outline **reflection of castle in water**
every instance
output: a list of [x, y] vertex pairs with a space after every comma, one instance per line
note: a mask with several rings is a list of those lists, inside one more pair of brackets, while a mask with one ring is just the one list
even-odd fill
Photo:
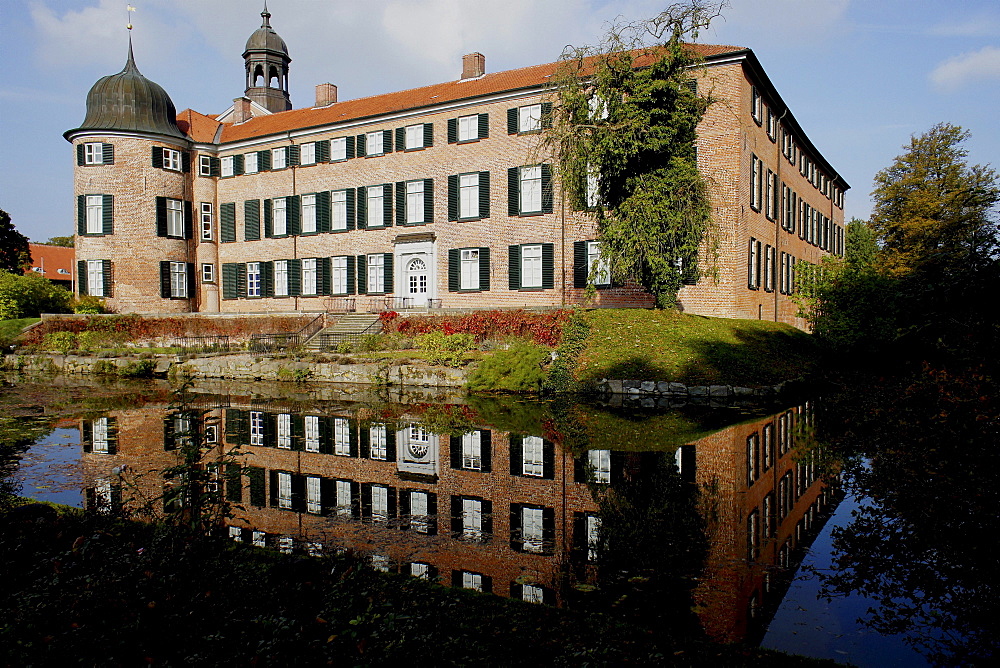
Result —
[[125, 495], [161, 499], [165, 507], [184, 507], [179, 481], [156, 473], [177, 465], [180, 444], [194, 433], [217, 454], [239, 445], [244, 475], [227, 476], [224, 468], [210, 485], [240, 507], [227, 528], [233, 540], [308, 554], [347, 550], [367, 556], [374, 567], [528, 601], [564, 605], [573, 586], [600, 583], [601, 494], [669, 457], [684, 480], [697, 484], [708, 546], [703, 573], [692, 595], [701, 622], [709, 636], [723, 641], [758, 640], [784, 594], [790, 574], [836, 501], [835, 492], [817, 479], [816, 454], [796, 445], [815, 419], [810, 403], [764, 418], [731, 426], [669, 452], [589, 450], [577, 455], [537, 433], [514, 433], [483, 428], [459, 436], [437, 435], [420, 423], [417, 406], [378, 411], [357, 404], [313, 413], [277, 404], [258, 405], [229, 397], [224, 405], [185, 413], [146, 407], [81, 421], [86, 461], [94, 482], [86, 491], [86, 506], [100, 508], [122, 503], [122, 491], [111, 469], [124, 465], [139, 474]]

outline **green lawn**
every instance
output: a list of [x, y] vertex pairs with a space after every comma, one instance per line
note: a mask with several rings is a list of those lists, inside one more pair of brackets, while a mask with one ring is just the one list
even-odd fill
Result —
[[40, 318], [35, 317], [33, 318], [26, 318], [7, 320], [0, 320], [0, 342], [8, 342], [18, 335], [24, 328], [36, 322], [40, 321]]
[[585, 384], [602, 378], [677, 381], [689, 384], [728, 384], [754, 386], [775, 383], [800, 376], [815, 364], [817, 351], [811, 336], [788, 325], [765, 321], [703, 317], [667, 310], [619, 309], [595, 309], [582, 314], [591, 329], [586, 348], [580, 356], [576, 376]]

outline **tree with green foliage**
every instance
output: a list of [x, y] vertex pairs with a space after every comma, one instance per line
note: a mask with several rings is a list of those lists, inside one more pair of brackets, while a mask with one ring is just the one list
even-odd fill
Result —
[[28, 239], [13, 226], [10, 215], [0, 208], [0, 270], [5, 270], [12, 273], [19, 273], [32, 263]]
[[1000, 186], [997, 173], [988, 166], [967, 164], [968, 151], [962, 145], [971, 135], [960, 127], [941, 122], [922, 135], [911, 137], [905, 153], [897, 157], [891, 166], [875, 175], [874, 205], [871, 223], [880, 245], [880, 258], [889, 274], [904, 276], [917, 271], [947, 280], [968, 271], [980, 269], [993, 260], [998, 248], [996, 206], [1000, 201]]
[[49, 238], [44, 244], [48, 245], [63, 247], [74, 247], [75, 243], [75, 238], [74, 234], [69, 236], [57, 236]]
[[615, 280], [635, 280], [652, 293], [659, 307], [674, 307], [682, 281], [696, 279], [700, 273], [699, 254], [712, 220], [707, 182], [698, 170], [695, 150], [696, 128], [712, 100], [696, 91], [691, 70], [699, 62], [696, 53], [682, 40], [695, 38], [719, 14], [722, 3], [693, 0], [673, 5], [651, 19], [637, 23], [614, 25], [600, 45], [566, 49], [553, 82], [553, 123], [545, 141], [555, 155], [564, 192], [575, 209], [593, 209], [598, 223], [601, 252]]
[[0, 320], [35, 317], [43, 313], [64, 313], [69, 311], [72, 293], [34, 272], [26, 274], [16, 273], [0, 270]]

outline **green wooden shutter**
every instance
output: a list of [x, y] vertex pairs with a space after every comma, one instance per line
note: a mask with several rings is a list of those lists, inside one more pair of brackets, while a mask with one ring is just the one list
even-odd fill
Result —
[[317, 258], [317, 286], [319, 295], [331, 295], [331, 272], [332, 266], [330, 257]]
[[77, 263], [77, 281], [78, 293], [82, 296], [88, 294], [88, 287], [87, 264], [85, 260], [79, 260]]
[[114, 295], [113, 284], [113, 270], [111, 260], [102, 260], [103, 292], [103, 297], [111, 297]]
[[193, 207], [191, 201], [184, 201], [183, 208], [183, 223], [184, 239], [194, 239], [193, 222]]
[[393, 207], [392, 184], [383, 184], [383, 222], [385, 227], [390, 227], [393, 223]]
[[236, 218], [235, 203], [223, 203], [220, 208], [220, 216], [221, 220], [220, 231], [220, 242], [225, 243], [236, 242]]
[[102, 204], [102, 233], [105, 235], [109, 235], [113, 234], [114, 206], [114, 199], [113, 195], [103, 195]]
[[324, 191], [316, 194], [316, 209], [317, 229], [319, 233], [327, 233], [331, 231], [331, 191]]
[[425, 123], [423, 129], [423, 144], [425, 148], [433, 146], [434, 136], [432, 123]]
[[170, 282], [170, 261], [162, 261], [159, 263], [160, 269], [160, 276], [161, 298], [168, 299], [171, 297]]
[[163, 151], [162, 147], [154, 146], [151, 151], [152, 157], [152, 166], [155, 168], [163, 168]]
[[352, 230], [356, 229], [356, 191], [353, 189], [346, 189], [346, 226], [347, 230]]
[[261, 297], [274, 297], [274, 292], [273, 286], [274, 266], [273, 260], [266, 262], [260, 262], [260, 289]]
[[221, 162], [220, 158], [216, 157], [210, 157], [210, 176], [215, 177], [220, 176], [221, 168]]
[[424, 212], [423, 221], [425, 224], [433, 222], [434, 214], [434, 187], [433, 179], [429, 178], [424, 179]]
[[356, 139], [353, 135], [345, 138], [346, 152], [346, 159], [350, 159], [363, 156], [363, 150], [364, 148], [363, 139], [357, 152], [356, 149], [357, 144]]
[[[264, 232], [264, 238], [273, 238], [273, 199], [263, 199], [263, 206]], [[286, 210], [286, 231], [287, 229], [287, 208]]]
[[356, 223], [357, 229], [367, 229], [367, 206], [366, 187], [360, 187], [356, 189]]
[[288, 166], [298, 166], [300, 161], [300, 147], [297, 145], [291, 145], [286, 148], [286, 162]]
[[552, 110], [553, 106], [551, 102], [543, 102], [541, 105], [541, 125], [543, 129], [548, 129], [552, 127]]
[[347, 276], [347, 286], [346, 295], [355, 295], [356, 269], [356, 258], [353, 256], [347, 256], [346, 259], [347, 268], [346, 272]]
[[517, 134], [519, 129], [519, 108], [515, 107], [507, 109], [507, 131], [509, 135]]
[[186, 297], [193, 298], [196, 293], [196, 288], [195, 267], [194, 263], [187, 263], [186, 269], [187, 271], [187, 286]]
[[86, 223], [86, 195], [78, 195], [77, 198], [78, 230], [78, 234], [82, 236], [87, 234]]
[[244, 239], [248, 241], [260, 239], [260, 210], [261, 203], [259, 199], [245, 200], [244, 213]]
[[452, 118], [447, 120], [447, 142], [450, 144], [458, 142], [458, 118]]
[[102, 160], [103, 164], [114, 164], [114, 146], [109, 143], [102, 143]]
[[393, 253], [384, 253], [384, 293], [388, 294], [394, 292], [394, 286], [393, 279], [394, 275], [393, 268]]
[[367, 294], [367, 273], [366, 271], [367, 259], [365, 255], [359, 255], [357, 258], [357, 269], [356, 273], [357, 281], [357, 291], [359, 295]]
[[156, 199], [156, 222], [157, 236], [162, 237], [167, 237], [167, 223], [166, 198], [158, 196]]
[[383, 130], [383, 153], [389, 153], [393, 152], [393, 135], [391, 130]]
[[300, 195], [294, 195], [286, 198], [286, 230], [289, 235], [299, 235], [301, 232], [301, 202]]
[[520, 214], [519, 199], [519, 167], [512, 167], [508, 169], [508, 216], [516, 216]]
[[461, 286], [460, 263], [460, 249], [448, 249], [448, 291], [455, 292], [459, 291]]
[[238, 284], [238, 275], [239, 267], [237, 263], [226, 263], [222, 265], [221, 277], [222, 279], [222, 295], [223, 299], [236, 299], [239, 297]]
[[289, 296], [301, 296], [301, 259], [290, 259], [288, 262], [288, 290]]
[[191, 167], [191, 155], [187, 152], [181, 152], [182, 172], [185, 173], [190, 173]]
[[271, 155], [271, 150], [263, 150], [258, 152], [258, 171], [261, 172], [270, 170], [272, 166]]
[[489, 138], [489, 117], [488, 113], [482, 113], [478, 115], [478, 139]]
[[401, 181], [395, 183], [396, 193], [395, 203], [396, 209], [396, 217], [397, 225], [405, 225], [408, 221], [406, 210], [406, 183]]
[[82, 143], [76, 145], [77, 165], [80, 166], [84, 166], [85, 162], [85, 145]]
[[509, 290], [520, 290], [520, 246], [513, 245], [509, 247]]
[[554, 245], [551, 243], [542, 243], [542, 289], [552, 289], [554, 286]]
[[315, 154], [317, 163], [328, 162], [330, 158], [330, 140], [321, 140], [316, 142], [315, 143]]
[[245, 171], [244, 157], [241, 153], [233, 156], [233, 171], [234, 175], [243, 175]]
[[238, 295], [242, 298], [247, 296], [247, 270], [246, 263], [238, 263], [236, 275], [237, 279], [237, 289]]
[[553, 192], [552, 183], [551, 166], [547, 164], [541, 164], [542, 206], [542, 213], [553, 213]]
[[406, 145], [405, 142], [405, 128], [402, 127], [395, 130], [395, 145], [398, 151], [405, 150]]
[[366, 135], [364, 134], [357, 135], [355, 140], [356, 152], [357, 157], [366, 157]]
[[574, 280], [574, 288], [586, 288], [588, 280], [589, 270], [587, 260], [587, 241], [577, 241], [573, 242], [574, 256], [573, 272]]
[[489, 218], [490, 214], [490, 171], [479, 172], [479, 218]]
[[487, 247], [481, 247], [479, 250], [479, 274], [480, 282], [479, 287], [480, 291], [490, 291], [490, 249]]
[[448, 221], [457, 221], [459, 210], [459, 175], [448, 175]]

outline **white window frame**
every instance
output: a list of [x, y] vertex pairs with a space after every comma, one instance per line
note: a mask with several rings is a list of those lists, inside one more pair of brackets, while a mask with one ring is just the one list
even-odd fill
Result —
[[166, 216], [166, 233], [168, 237], [184, 238], [184, 213], [182, 200], [170, 198], [165, 198]]
[[235, 173], [235, 156], [226, 156], [221, 158], [220, 163], [220, 177], [232, 177]]
[[306, 194], [302, 195], [301, 204], [302, 213], [301, 222], [301, 228], [300, 232], [303, 234], [310, 234], [318, 231], [317, 210], [317, 194]]
[[462, 249], [460, 252], [460, 288], [463, 290], [480, 290], [480, 251], [477, 247], [473, 249]]
[[103, 144], [100, 142], [89, 142], [84, 144], [84, 165], [97, 165], [104, 164], [103, 155]]
[[385, 280], [384, 255], [380, 253], [378, 254], [371, 254], [367, 256], [366, 268], [367, 274], [367, 291], [370, 293], [382, 293], [386, 292]]
[[479, 592], [483, 592], [482, 581], [482, 574], [466, 571], [462, 571], [462, 588], [469, 589]]
[[387, 461], [387, 455], [388, 451], [387, 444], [387, 430], [385, 424], [372, 424], [369, 428], [369, 452], [371, 460], [383, 461]]
[[406, 205], [405, 218], [407, 224], [415, 224], [427, 222], [424, 218], [425, 195], [424, 184], [423, 180], [406, 181], [405, 187]]
[[481, 217], [480, 206], [480, 176], [478, 172], [459, 175], [459, 219], [476, 219]]
[[214, 237], [214, 208], [212, 203], [208, 202], [200, 202], [201, 241], [212, 241]]
[[273, 275], [274, 284], [273, 288], [275, 297], [289, 296], [288, 267], [288, 260], [275, 260], [273, 264], [274, 270], [274, 277]]
[[309, 142], [301, 145], [300, 146], [299, 164], [303, 166], [313, 165], [316, 164], [316, 142]]
[[183, 262], [170, 262], [170, 294], [171, 298], [187, 298], [189, 294], [187, 282], [187, 264]]
[[345, 418], [335, 417], [333, 423], [334, 454], [341, 456], [350, 456], [350, 428], [349, 421]]
[[349, 518], [353, 517], [353, 501], [351, 485], [350, 481], [344, 480], [335, 480], [336, 502], [336, 512], [338, 516]]
[[302, 296], [314, 296], [318, 294], [318, 262], [316, 258], [305, 258], [301, 260], [301, 292]]
[[347, 256], [335, 256], [331, 258], [331, 293], [334, 295], [345, 295], [348, 291], [348, 260]]
[[405, 126], [405, 137], [404, 150], [411, 150], [424, 148], [424, 124]]
[[520, 280], [522, 288], [539, 288], [543, 287], [543, 257], [541, 244], [521, 245], [520, 260], [521, 263]]
[[369, 186], [365, 188], [366, 206], [366, 223], [368, 228], [380, 228], [384, 226], [385, 220], [384, 206], [385, 188], [381, 185]]
[[522, 438], [522, 474], [526, 476], [537, 477], [544, 477], [544, 440], [540, 437], [527, 435]]
[[272, 201], [272, 236], [276, 237], [288, 235], [287, 216], [287, 198], [274, 198]]
[[93, 296], [100, 297], [104, 297], [106, 293], [106, 289], [104, 285], [104, 260], [87, 260], [86, 270], [87, 268], [87, 283], [88, 293]]
[[751, 86], [751, 114], [753, 119], [757, 125], [762, 125], [762, 100], [759, 92], [756, 86]]
[[162, 160], [163, 168], [174, 171], [182, 171], [182, 161], [181, 152], [173, 149], [163, 148], [162, 151]]
[[461, 498], [462, 506], [462, 537], [473, 540], [482, 540], [483, 536], [482, 507], [482, 501], [478, 499], [466, 498]]
[[253, 174], [259, 172], [258, 161], [259, 156], [258, 156], [257, 152], [252, 152], [244, 154], [244, 174]]
[[330, 140], [330, 162], [347, 160], [347, 137], [341, 137]]
[[520, 214], [538, 213], [542, 212], [542, 165], [523, 166], [519, 170], [519, 210]]
[[258, 411], [251, 411], [249, 415], [249, 425], [250, 431], [249, 438], [251, 446], [262, 446], [264, 443], [263, 413]]
[[276, 446], [280, 449], [291, 449], [292, 445], [292, 416], [289, 414], [278, 414], [276, 421]]
[[247, 297], [262, 297], [261, 262], [248, 262], [246, 265], [246, 275]]
[[610, 264], [607, 259], [603, 257], [600, 251], [600, 244], [596, 241], [587, 241], [587, 256], [588, 276], [593, 277], [592, 281], [595, 286], [607, 286], [611, 284], [610, 268]]
[[337, 190], [331, 192], [331, 230], [336, 231], [347, 230], [347, 190]]
[[86, 195], [86, 226], [87, 234], [103, 234], [103, 195]]
[[108, 417], [103, 417], [92, 420], [92, 452], [106, 455], [109, 451], [108, 426]]
[[317, 476], [306, 476], [306, 509], [308, 513], [317, 515], [321, 514], [322, 510], [321, 478]]
[[211, 157], [203, 155], [199, 157], [199, 176], [211, 176]]
[[458, 142], [476, 141], [480, 139], [479, 132], [479, 114], [463, 116], [458, 118]]
[[307, 452], [319, 452], [320, 448], [320, 419], [318, 416], [306, 415], [304, 418], [304, 450]]
[[425, 534], [429, 532], [429, 494], [425, 491], [410, 491], [410, 528], [417, 532]]
[[374, 484], [371, 487], [371, 517], [372, 521], [385, 522], [389, 519], [388, 499], [389, 491], [387, 486]]
[[537, 131], [542, 129], [542, 105], [540, 104], [527, 105], [518, 108], [518, 132], [523, 133]]
[[275, 170], [287, 167], [287, 153], [286, 148], [282, 147], [283, 148], [275, 148], [271, 150], [271, 161], [272, 159], [271, 167]]
[[282, 509], [291, 509], [292, 505], [292, 493], [291, 489], [292, 477], [291, 473], [279, 471], [277, 474], [277, 493], [278, 507]]
[[365, 146], [365, 156], [377, 156], [384, 155], [384, 138], [383, 131], [379, 130], [366, 133]]
[[588, 450], [588, 461], [591, 471], [591, 480], [596, 483], [603, 484], [609, 484], [611, 481], [611, 450]]
[[587, 168], [586, 185], [586, 206], [589, 208], [596, 208], [600, 201], [600, 174], [596, 167], [589, 164]]
[[522, 517], [521, 530], [521, 536], [523, 549], [528, 552], [541, 553], [544, 549], [544, 512], [542, 508], [522, 507], [521, 512]]

